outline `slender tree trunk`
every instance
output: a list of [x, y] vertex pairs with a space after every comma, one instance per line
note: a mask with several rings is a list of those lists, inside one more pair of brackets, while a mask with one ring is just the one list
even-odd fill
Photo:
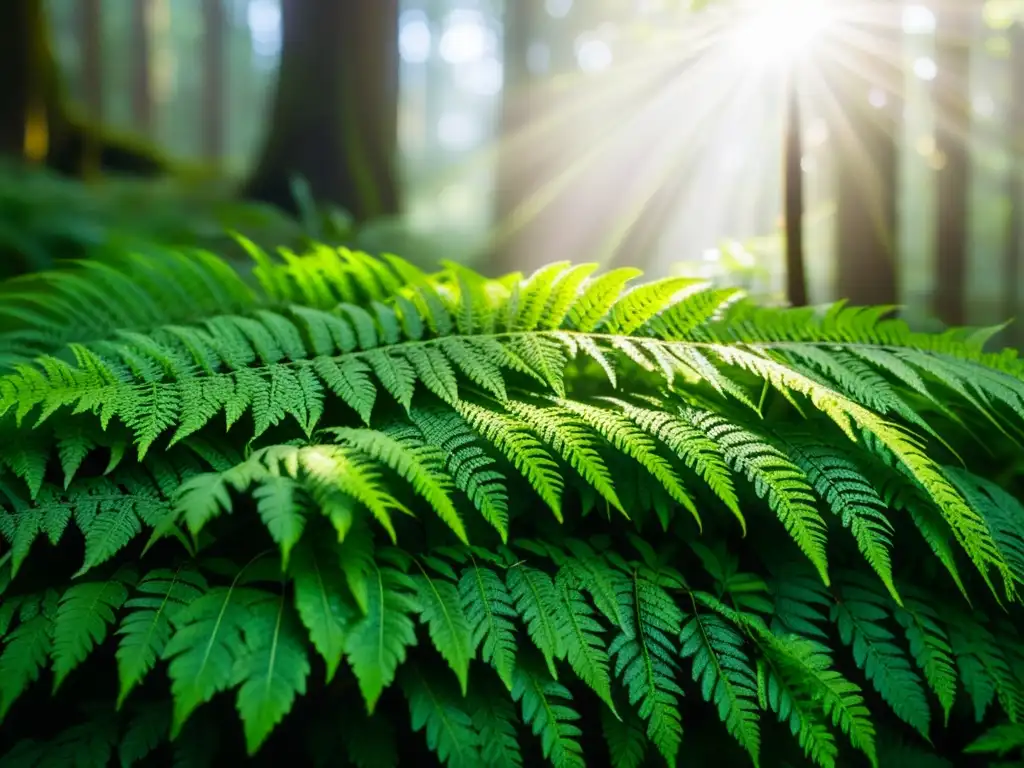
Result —
[[[902, 73], [900, 3], [892, 2], [886, 6], [872, 7], [872, 19], [856, 32], [872, 42], [870, 46], [845, 45], [837, 39], [834, 43], [843, 55], [830, 57], [830, 85], [836, 97], [830, 108], [835, 168], [837, 212], [836, 231], [836, 294], [854, 304], [891, 305], [899, 301], [897, 247], [897, 141], [902, 105]], [[884, 89], [889, 96], [883, 108], [872, 107], [868, 98], [872, 87]]]
[[949, 325], [963, 325], [966, 321], [966, 285], [969, 241], [968, 210], [971, 169], [969, 148], [971, 124], [970, 113], [970, 52], [973, 15], [979, 10], [970, 0], [944, 0], [937, 8], [937, 55], [938, 75], [933, 84], [936, 112], [936, 148], [944, 162], [937, 179], [938, 203], [936, 257], [936, 287], [933, 309], [935, 315]]
[[785, 88], [786, 98], [786, 112], [784, 146], [784, 202], [786, 287], [787, 299], [792, 306], [806, 306], [808, 302], [808, 291], [804, 247], [804, 180], [802, 164], [803, 147], [800, 103], [796, 71], [790, 70]]
[[[1024, 22], [1016, 22], [1011, 31], [1011, 71], [1010, 146], [1011, 160], [1008, 176], [1006, 193], [1009, 203], [1008, 231], [1006, 237], [1005, 271], [1004, 282], [1005, 301], [1003, 313], [1007, 319], [1020, 314], [1020, 287], [1024, 254]], [[1011, 329], [1011, 339], [1019, 344], [1024, 337], [1020, 318]]]
[[81, 66], [84, 96], [89, 118], [98, 122], [103, 120], [105, 110], [102, 45], [102, 0], [81, 0], [78, 10], [78, 26], [81, 49], [80, 62]]
[[203, 0], [204, 29], [203, 34], [203, 67], [204, 75], [202, 143], [204, 155], [208, 161], [219, 162], [224, 154], [225, 116], [227, 105], [226, 79], [227, 75], [226, 39], [227, 25], [224, 0]]
[[65, 130], [65, 122], [60, 104], [56, 62], [50, 49], [42, 0], [6, 0], [0, 27], [0, 147], [0, 153], [23, 157], [36, 161], [44, 160], [53, 144]]
[[539, 103], [538, 82], [529, 65], [529, 46], [536, 39], [543, 12], [543, 0], [520, 0], [505, 4], [503, 49], [504, 53], [504, 85], [501, 104], [495, 198], [495, 238], [491, 271], [503, 273], [524, 268], [527, 256], [537, 244], [520, 232], [509, 234], [518, 208], [529, 195], [532, 188], [544, 174], [546, 153], [541, 141], [534, 142], [538, 151], [528, 152], [523, 150], [523, 133], [536, 125], [543, 113]]
[[147, 136], [152, 136], [155, 122], [154, 115], [154, 100], [152, 92], [152, 56], [151, 21], [153, 10], [152, 0], [130, 0], [131, 24], [132, 35], [131, 40], [131, 103], [135, 129]]
[[88, 121], [73, 117], [67, 107], [56, 60], [51, 48], [43, 0], [4, 0], [0, 30], [0, 155], [46, 164], [57, 171], [70, 175], [81, 175], [94, 167], [148, 175], [166, 171], [166, 163], [154, 152], [121, 139], [105, 135]]
[[305, 177], [316, 201], [341, 206], [359, 220], [398, 213], [399, 197], [395, 166], [397, 155], [398, 55], [397, 48], [398, 0], [282, 0], [283, 42], [280, 71], [269, 131], [259, 163], [245, 188], [245, 196], [295, 211], [290, 181], [297, 176]]

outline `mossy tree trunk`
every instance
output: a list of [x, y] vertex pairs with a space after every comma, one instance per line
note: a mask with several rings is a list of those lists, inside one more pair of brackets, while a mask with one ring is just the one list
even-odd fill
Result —
[[398, 61], [397, 39], [398, 0], [281, 0], [283, 37], [280, 71], [266, 140], [259, 162], [244, 189], [244, 196], [294, 211], [296, 207], [290, 184], [297, 175], [306, 179], [317, 202], [340, 206], [360, 221], [399, 212], [400, 202], [396, 173], [397, 147]]
[[154, 152], [122, 139], [109, 136], [72, 114], [67, 104], [56, 59], [52, 50], [43, 0], [5, 0], [0, 17], [0, 155], [45, 164], [54, 170], [71, 175], [81, 175], [93, 168], [143, 174], [157, 173], [165, 169], [165, 164]]

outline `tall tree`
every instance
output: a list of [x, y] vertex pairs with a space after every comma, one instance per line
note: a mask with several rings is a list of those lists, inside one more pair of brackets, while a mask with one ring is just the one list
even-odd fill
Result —
[[970, 51], [972, 39], [972, 24], [980, 8], [972, 0], [943, 0], [937, 7], [937, 76], [933, 84], [936, 115], [936, 148], [945, 165], [938, 172], [937, 195], [936, 287], [933, 308], [935, 316], [952, 326], [966, 323], [965, 294], [969, 245], [968, 210], [971, 169], [969, 144], [971, 127], [970, 92]]
[[[856, 304], [896, 304], [899, 299], [897, 248], [897, 140], [902, 106], [901, 3], [891, 0], [872, 6], [870, 17], [859, 23], [850, 22], [842, 40], [835, 40], [836, 55], [829, 59], [829, 84], [836, 95], [836, 101], [830, 110], [830, 132], [834, 140], [837, 215], [836, 226], [836, 294]], [[868, 99], [873, 87], [883, 89], [887, 95], [884, 105], [872, 104]]]
[[281, 64], [268, 133], [260, 159], [244, 190], [246, 196], [293, 210], [296, 206], [291, 190], [292, 179], [303, 176], [316, 200], [342, 207], [359, 220], [397, 213], [400, 205], [396, 174], [398, 93], [398, 0], [282, 0], [282, 38]]
[[[1005, 301], [1003, 313], [1008, 318], [1020, 315], [1020, 288], [1024, 255], [1024, 18], [1015, 21], [1010, 31], [1011, 41], [1010, 75], [1011, 79], [1010, 140], [1010, 165], [1007, 182], [1007, 197], [1009, 202], [1008, 231], [1006, 237], [1004, 284]], [[1012, 329], [1012, 338], [1019, 344], [1024, 337], [1024, 331], [1018, 321]]]
[[52, 50], [43, 0], [4, 0], [0, 18], [0, 154], [44, 163], [62, 172], [78, 174], [95, 165], [112, 170], [153, 174], [165, 168], [163, 161], [148, 150], [122, 138], [109, 135], [72, 112], [66, 100], [56, 59]]

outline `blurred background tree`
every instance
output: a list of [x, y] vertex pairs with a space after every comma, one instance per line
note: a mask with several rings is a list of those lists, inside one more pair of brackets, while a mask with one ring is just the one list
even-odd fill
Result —
[[[490, 271], [525, 270], [559, 257], [640, 266], [657, 275], [682, 271], [747, 284], [758, 293], [784, 300], [782, 162], [785, 81], [776, 62], [802, 30], [799, 13], [768, 28], [751, 21], [792, 0], [689, 0], [370, 0], [46, 0], [47, 29], [40, 0], [8, 0], [0, 65], [12, 86], [0, 98], [0, 117], [19, 113], [23, 130], [32, 104], [44, 104], [52, 147], [73, 145], [60, 138], [67, 125], [103, 126], [93, 135], [133, 137], [128, 147], [151, 147], [228, 197], [232, 189], [291, 212], [324, 237], [322, 208], [343, 235], [351, 219], [375, 231], [368, 244], [474, 262]], [[810, 302], [846, 297], [858, 303], [899, 303], [915, 321], [992, 322], [1020, 312], [1024, 41], [1022, 0], [821, 0], [833, 17], [799, 67], [803, 225]], [[0, 127], [0, 152], [25, 155], [32, 142], [7, 119]], [[49, 163], [65, 173], [82, 173], [89, 155], [79, 146], [71, 161]], [[48, 47], [57, 66], [30, 67]], [[25, 100], [29, 88], [48, 96]]]

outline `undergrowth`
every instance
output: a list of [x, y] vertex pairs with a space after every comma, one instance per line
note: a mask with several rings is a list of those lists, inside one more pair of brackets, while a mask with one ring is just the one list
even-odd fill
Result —
[[944, 765], [970, 751], [1014, 753], [1024, 741], [1024, 652], [1019, 589], [1024, 580], [1024, 522], [1013, 464], [1024, 424], [1024, 366], [1012, 352], [986, 353], [990, 332], [914, 333], [882, 308], [769, 309], [730, 291], [679, 278], [637, 283], [639, 271], [554, 263], [531, 275], [489, 279], [452, 263], [429, 275], [403, 261], [323, 248], [274, 260], [254, 248], [251, 275], [209, 254], [179, 253], [82, 263], [0, 285], [0, 397], [2, 570], [0, 704], [2, 766], [306, 764], [497, 766], [551, 765]]

